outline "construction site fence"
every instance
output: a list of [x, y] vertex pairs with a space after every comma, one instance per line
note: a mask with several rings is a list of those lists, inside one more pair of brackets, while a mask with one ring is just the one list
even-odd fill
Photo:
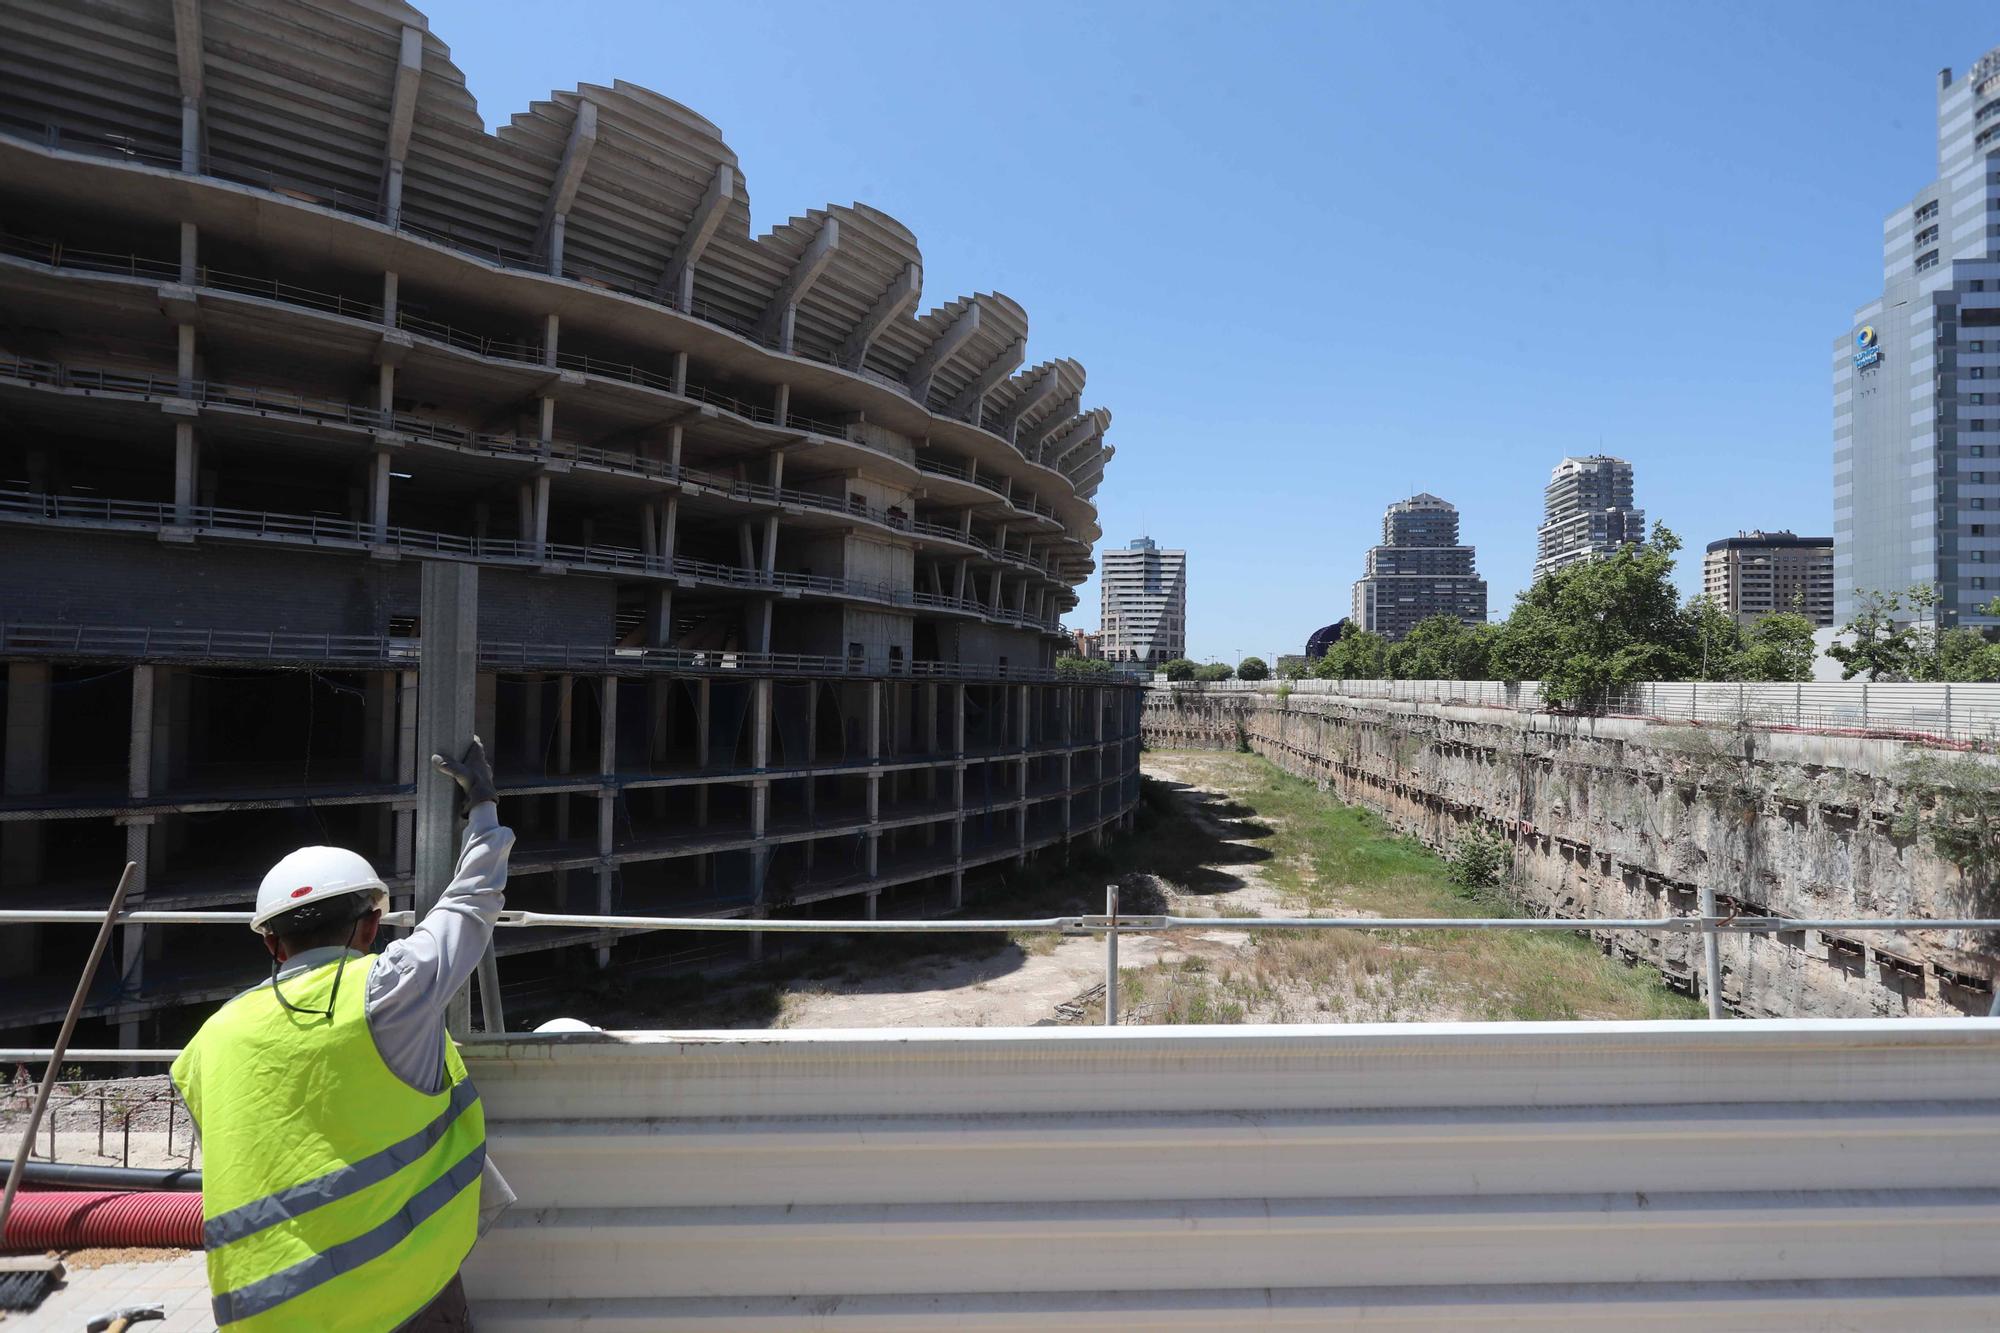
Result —
[[1563, 708], [1545, 702], [1539, 681], [1303, 679], [1157, 684], [1160, 688], [1218, 695], [1282, 693], [1306, 696], [1433, 703], [1573, 715], [1581, 714], [1733, 725], [1758, 725], [1812, 731], [1898, 734], [1967, 742], [2000, 740], [2000, 683], [1895, 683], [1862, 681], [1793, 683], [1706, 682], [1643, 682], [1613, 690], [1592, 706]]
[[[578, 914], [502, 911], [494, 924], [501, 929], [586, 929], [602, 932], [792, 933], [842, 935], [918, 934], [1050, 934], [1104, 939], [1104, 1022], [1118, 1023], [1118, 940], [1123, 936], [1180, 931], [1553, 931], [1577, 933], [1624, 931], [1699, 937], [1702, 942], [1701, 985], [1711, 1019], [1726, 1017], [1720, 994], [1719, 937], [1724, 934], [1765, 934], [1811, 930], [1840, 932], [2000, 931], [2000, 918], [1948, 918], [1809, 919], [1721, 913], [1713, 888], [1700, 889], [1699, 913], [1664, 917], [1220, 917], [1120, 913], [1118, 886], [1107, 886], [1105, 913], [1021, 919], [805, 919]], [[241, 911], [132, 911], [119, 914], [120, 925], [249, 925], [252, 913]], [[105, 914], [86, 910], [0, 909], [0, 926], [35, 924], [101, 924]], [[144, 1061], [174, 1058], [175, 1051], [110, 1050], [66, 1052], [64, 1061]], [[0, 1049], [0, 1061], [48, 1060], [49, 1050]], [[407, 911], [384, 914], [383, 924], [409, 927], [417, 914]]]

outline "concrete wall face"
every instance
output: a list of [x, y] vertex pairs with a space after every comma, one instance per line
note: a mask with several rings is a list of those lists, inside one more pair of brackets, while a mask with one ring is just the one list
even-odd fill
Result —
[[[961, 838], [959, 742], [948, 727], [910, 728], [919, 708], [946, 719], [985, 689], [1071, 693], [1048, 669], [1092, 557], [1110, 413], [1087, 404], [1084, 367], [1066, 356], [1024, 368], [1028, 313], [1004, 294], [925, 298], [917, 238], [879, 209], [831, 204], [753, 236], [741, 164], [714, 125], [664, 97], [622, 82], [552, 92], [489, 132], [445, 46], [420, 12], [398, 3], [258, 6], [106, 0], [84, 21], [54, 0], [13, 0], [0, 47], [0, 311], [0, 664], [52, 682], [12, 694], [10, 734], [51, 739], [46, 775], [10, 781], [0, 811], [8, 906], [102, 903], [124, 855], [142, 864], [147, 907], [240, 906], [275, 857], [303, 843], [338, 841], [369, 854], [401, 897], [411, 891], [419, 568], [442, 558], [479, 569], [477, 721], [505, 780], [534, 779], [505, 811], [522, 835], [509, 899], [540, 909], [769, 912], [777, 884], [786, 906], [848, 913], [939, 910], [964, 900], [966, 875], [1119, 825], [1136, 799], [1136, 737], [1115, 729], [1062, 786], [1047, 736], [982, 738], [978, 778], [1015, 798], [980, 846]], [[91, 1007], [125, 1041], [255, 977], [240, 930], [162, 952], [160, 930], [128, 930], [119, 984]], [[0, 1029], [44, 1022], [53, 978], [73, 976], [82, 945], [66, 927], [16, 932], [0, 948]], [[909, 774], [879, 772], [860, 732], [871, 712], [902, 724]], [[662, 941], [583, 938], [599, 966]], [[540, 936], [501, 942], [516, 953], [577, 945]]]
[[[1511, 844], [1515, 861], [1510, 893], [1535, 912], [1561, 916], [1631, 918], [1690, 914], [1702, 885], [1713, 885], [1729, 913], [1820, 919], [1984, 916], [1992, 900], [1925, 839], [1899, 835], [1894, 819], [1914, 798], [1901, 784], [1914, 749], [1900, 742], [1513, 713], [1502, 710], [1252, 692], [1230, 694], [1156, 690], [1147, 693], [1145, 729], [1149, 744], [1235, 746], [1239, 721], [1253, 749], [1296, 775], [1327, 783], [1342, 799], [1376, 810], [1397, 827], [1447, 851], [1468, 828], [1496, 832]], [[1856, 935], [1806, 932], [1722, 936], [1722, 996], [1735, 1011], [1754, 1018], [1985, 1014], [1992, 1001], [1993, 960], [1984, 941], [1968, 931]], [[1701, 949], [1695, 936], [1612, 933], [1600, 938], [1607, 950], [1658, 966], [1673, 985], [1695, 987]]]
[[1941, 613], [1948, 621], [1974, 625], [2000, 623], [1984, 609], [2000, 589], [2000, 532], [1986, 516], [2000, 509], [2000, 476], [1988, 463], [2000, 450], [2000, 305], [2000, 87], [1995, 53], [1988, 53], [1963, 77], [1943, 81], [1938, 92], [1938, 177], [1887, 218], [1883, 232], [1884, 294], [1856, 312], [1854, 326], [1834, 348], [1835, 621], [1850, 619], [1862, 594], [1903, 591], [1916, 582], [1936, 585]]

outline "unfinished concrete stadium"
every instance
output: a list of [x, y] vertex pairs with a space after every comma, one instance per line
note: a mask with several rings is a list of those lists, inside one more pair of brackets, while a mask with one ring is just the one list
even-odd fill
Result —
[[[421, 13], [388, 0], [254, 6], [234, 0], [5, 0], [0, 18], [0, 652], [6, 671], [0, 898], [9, 907], [100, 907], [124, 860], [143, 867], [134, 907], [241, 906], [272, 859], [301, 842], [338, 842], [373, 857], [406, 905], [414, 853], [419, 568], [433, 558], [479, 565], [477, 727], [494, 749], [517, 830], [509, 905], [577, 913], [910, 915], [960, 904], [974, 872], [1103, 835], [1137, 800], [1138, 694], [1129, 682], [1074, 682], [1052, 668], [1099, 530], [1092, 501], [1113, 451], [1073, 359], [1026, 365], [1027, 313], [998, 293], [920, 306], [922, 262], [914, 235], [865, 204], [819, 208], [753, 237], [744, 173], [716, 127], [658, 94], [622, 82], [555, 93], [488, 134], [460, 73]], [[131, 925], [88, 1013], [121, 1045], [175, 1039], [256, 969], [236, 926], [162, 933]], [[0, 1027], [26, 1036], [58, 1018], [90, 932], [42, 924], [0, 936]], [[661, 939], [575, 931], [508, 931], [509, 975], [666, 953]]]

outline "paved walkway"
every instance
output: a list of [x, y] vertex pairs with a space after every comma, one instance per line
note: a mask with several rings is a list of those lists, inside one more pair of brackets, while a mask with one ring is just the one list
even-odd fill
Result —
[[165, 1321], [150, 1321], [135, 1325], [135, 1333], [212, 1333], [216, 1326], [211, 1314], [202, 1253], [160, 1249], [152, 1252], [130, 1252], [125, 1259], [85, 1269], [68, 1264], [65, 1282], [32, 1313], [0, 1314], [0, 1330], [47, 1330], [51, 1333], [82, 1333], [93, 1319], [135, 1305], [159, 1305], [165, 1308]]

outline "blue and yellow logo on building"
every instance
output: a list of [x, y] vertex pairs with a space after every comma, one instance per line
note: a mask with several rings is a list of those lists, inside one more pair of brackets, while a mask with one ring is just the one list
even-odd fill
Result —
[[1853, 362], [1855, 369], [1865, 368], [1875, 365], [1881, 358], [1877, 330], [1871, 325], [1864, 325], [1854, 335], [1855, 352]]

